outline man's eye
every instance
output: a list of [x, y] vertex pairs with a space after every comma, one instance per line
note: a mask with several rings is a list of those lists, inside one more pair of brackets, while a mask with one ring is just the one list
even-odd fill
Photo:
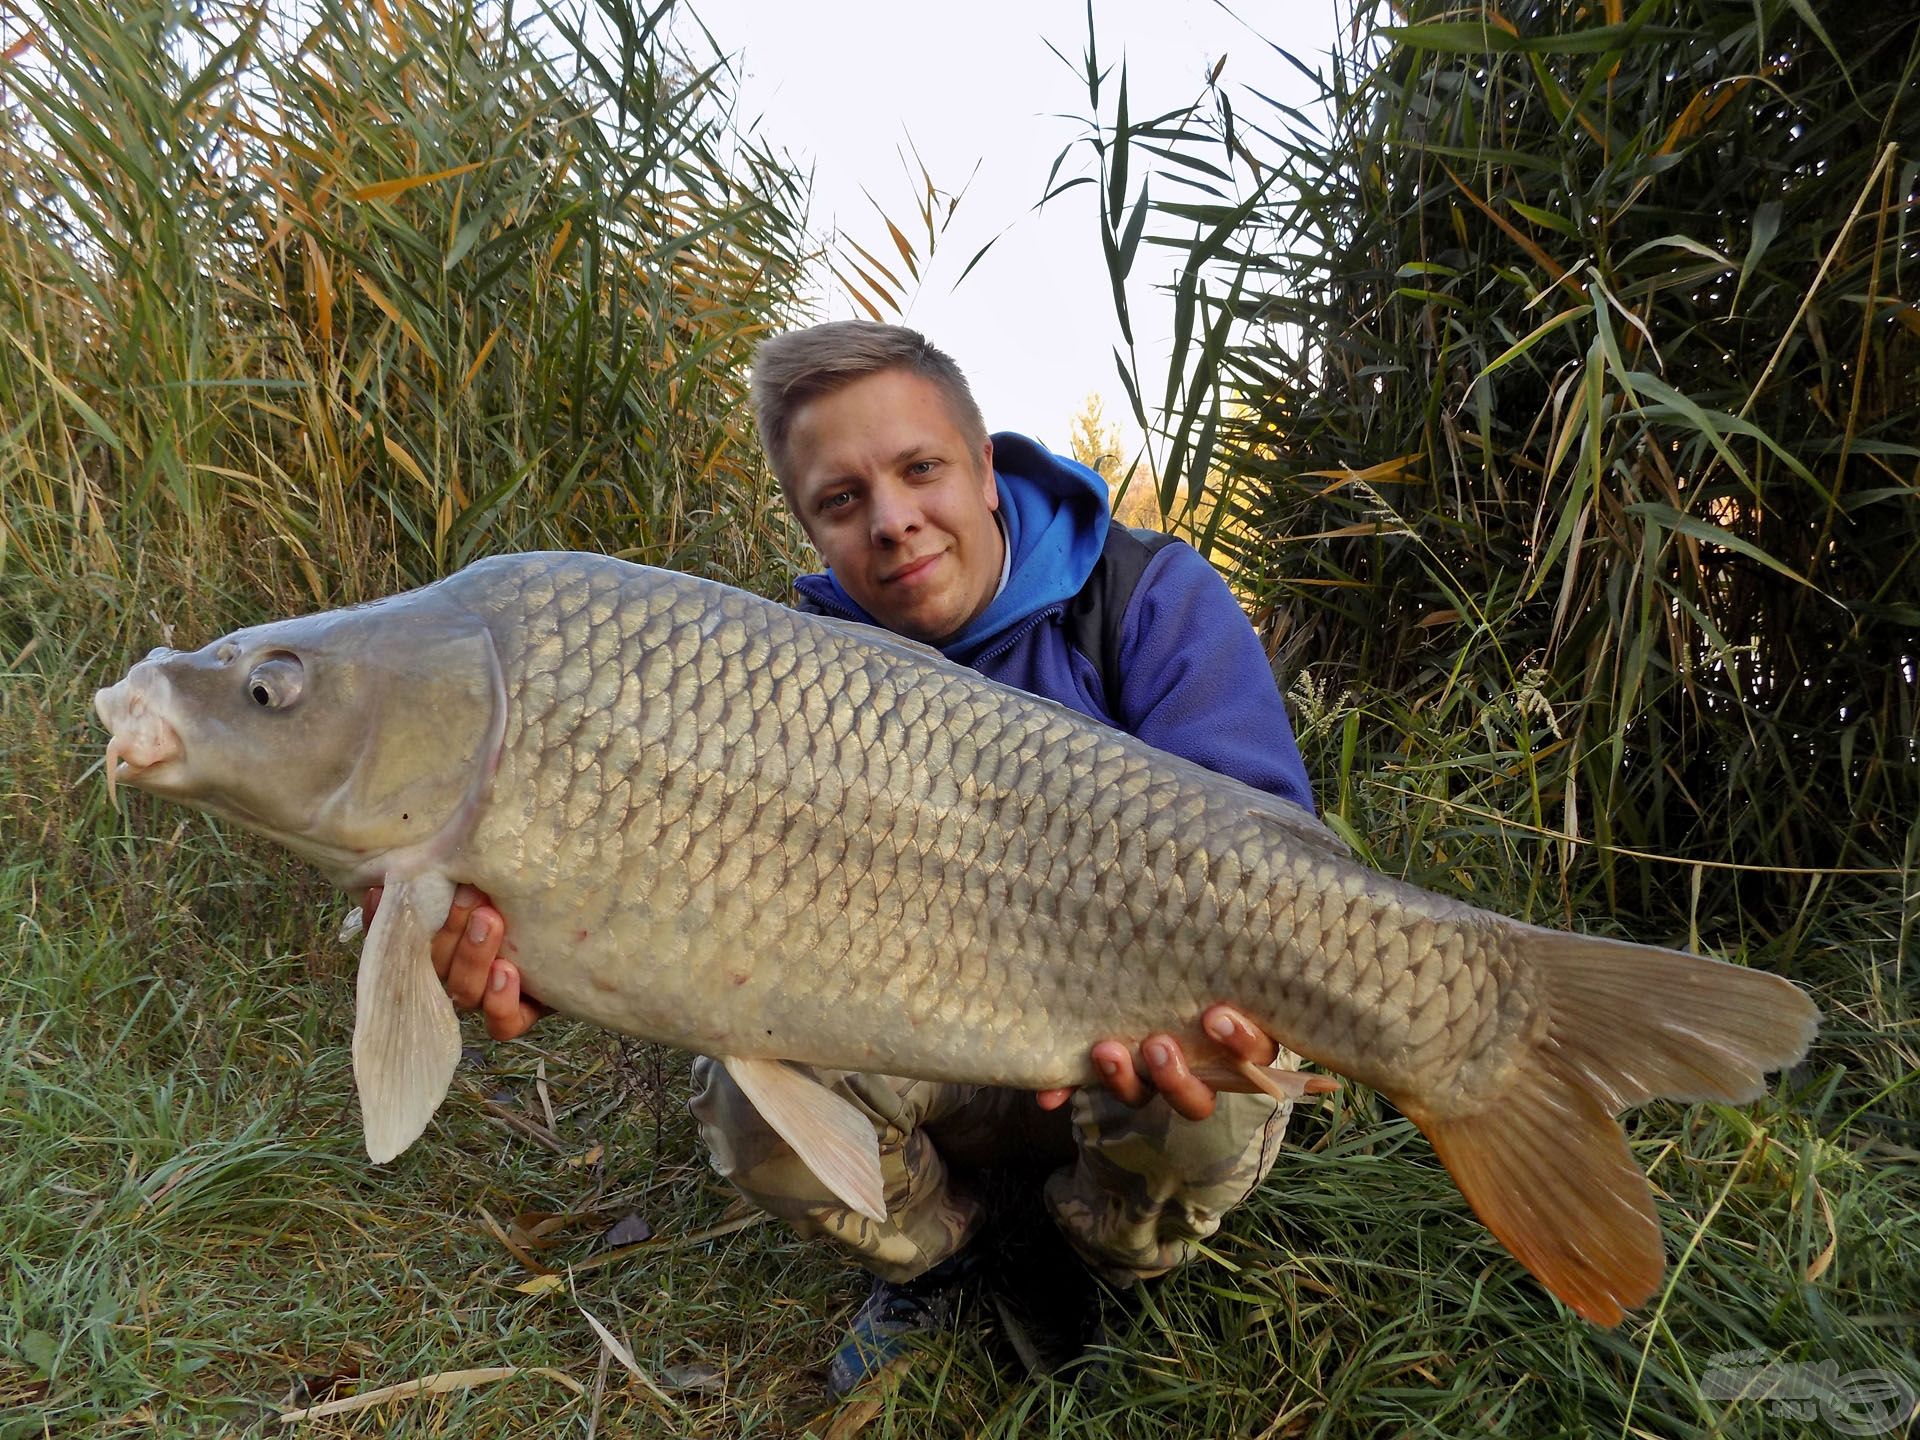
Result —
[[913, 475], [923, 475], [931, 473], [935, 467], [936, 462], [932, 460], [923, 460], [914, 463], [908, 467], [908, 474]]
[[853, 497], [850, 491], [841, 491], [826, 497], [820, 503], [819, 508], [823, 511], [829, 511], [842, 508], [851, 503]]

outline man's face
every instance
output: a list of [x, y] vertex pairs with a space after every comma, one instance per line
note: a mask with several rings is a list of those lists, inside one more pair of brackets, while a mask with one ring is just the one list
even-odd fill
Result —
[[789, 499], [804, 529], [849, 595], [879, 623], [908, 637], [932, 643], [948, 639], [986, 609], [999, 585], [1004, 546], [994, 514], [998, 504], [989, 439], [971, 447], [937, 384], [909, 372], [888, 369], [807, 402], [794, 413], [787, 441]]

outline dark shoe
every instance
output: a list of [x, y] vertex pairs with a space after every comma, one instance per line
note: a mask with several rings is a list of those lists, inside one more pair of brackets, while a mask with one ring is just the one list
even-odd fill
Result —
[[1107, 1303], [1105, 1286], [1087, 1267], [1035, 1198], [1019, 1209], [996, 1217], [998, 1224], [985, 1238], [993, 1250], [984, 1275], [1001, 1333], [1028, 1375], [1052, 1375], [1076, 1360], [1101, 1335]]
[[971, 1252], [963, 1251], [910, 1281], [896, 1284], [876, 1277], [868, 1297], [853, 1318], [847, 1336], [829, 1360], [826, 1377], [830, 1395], [840, 1400], [907, 1350], [915, 1337], [953, 1328], [965, 1287], [976, 1267]]

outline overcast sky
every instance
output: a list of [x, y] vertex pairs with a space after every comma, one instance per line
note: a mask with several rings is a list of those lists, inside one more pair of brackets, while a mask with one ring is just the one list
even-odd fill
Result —
[[[951, 191], [972, 183], [906, 316], [966, 369], [991, 429], [1021, 430], [1065, 449], [1070, 421], [1089, 392], [1100, 392], [1115, 420], [1128, 411], [1111, 356], [1118, 337], [1096, 219], [1094, 186], [1081, 187], [1033, 214], [1055, 155], [1082, 133], [1087, 101], [1079, 65], [1087, 42], [1084, 0], [974, 0], [967, 4], [920, 6], [864, 0], [793, 6], [760, 0], [695, 0], [696, 11], [739, 67], [740, 118], [814, 172], [814, 229], [822, 234], [836, 222], [883, 259], [897, 258], [863, 185], [911, 237], [918, 183], [899, 159], [911, 140], [937, 186]], [[1318, 69], [1335, 33], [1333, 0], [1293, 0], [1244, 6], [1260, 34], [1212, 0], [1096, 0], [1101, 63], [1126, 61], [1133, 118], [1192, 101], [1215, 62], [1228, 58], [1223, 78], [1293, 103], [1303, 103], [1311, 88], [1266, 42], [1282, 45]], [[1135, 335], [1164, 354], [1171, 307], [1142, 284], [1133, 291]], [[1169, 263], [1143, 245], [1135, 280], [1164, 280]], [[820, 318], [862, 318], [843, 293], [827, 294]], [[1004, 228], [992, 251], [956, 289], [954, 281], [979, 247]], [[1083, 149], [1068, 165], [1089, 169], [1092, 153]], [[1111, 90], [1102, 90], [1102, 108], [1111, 119]], [[1149, 361], [1145, 372], [1157, 379], [1165, 368]]]

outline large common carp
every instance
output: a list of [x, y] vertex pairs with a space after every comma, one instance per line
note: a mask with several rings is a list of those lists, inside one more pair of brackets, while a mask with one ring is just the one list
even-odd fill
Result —
[[418, 1137], [444, 1096], [459, 1054], [457, 1019], [428, 955], [457, 881], [481, 887], [504, 913], [528, 990], [564, 1013], [723, 1059], [769, 1120], [852, 1206], [884, 1214], [873, 1132], [855, 1111], [781, 1061], [1039, 1089], [1094, 1082], [1089, 1047], [1171, 1028], [1197, 1056], [1215, 1052], [1196, 1022], [1212, 1001], [1237, 1004], [1292, 1050], [1381, 1091], [1426, 1133], [1477, 1214], [1550, 1290], [1588, 1319], [1610, 1325], [1658, 1284], [1663, 1260], [1653, 1203], [1614, 1115], [1651, 1096], [1745, 1101], [1808, 1048], [1818, 1015], [1804, 993], [1780, 978], [1693, 955], [1544, 931], [1367, 871], [1307, 812], [879, 631], [808, 616], [713, 582], [583, 554], [538, 554], [486, 559], [437, 584], [377, 603], [243, 630], [193, 652], [156, 651], [95, 701], [112, 734], [107, 775], [231, 820], [304, 854], [345, 888], [387, 887], [360, 961], [353, 1054], [370, 1154], [388, 1160]]

